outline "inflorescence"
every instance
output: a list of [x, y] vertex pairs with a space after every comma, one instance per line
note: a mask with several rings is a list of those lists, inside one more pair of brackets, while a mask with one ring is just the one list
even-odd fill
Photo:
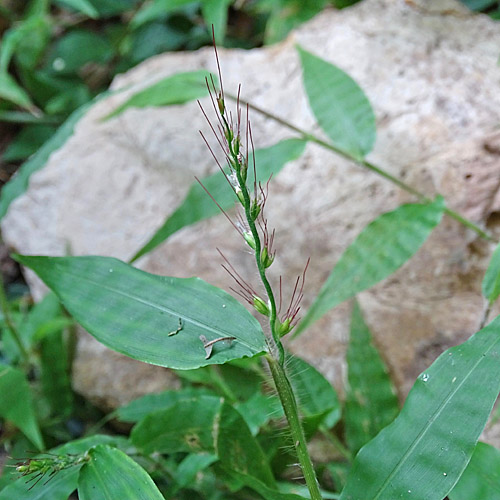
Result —
[[[267, 269], [272, 265], [276, 255], [274, 248], [275, 230], [270, 230], [265, 215], [265, 208], [268, 196], [270, 177], [264, 186], [257, 179], [254, 144], [247, 103], [244, 124], [242, 120], [242, 107], [240, 101], [241, 84], [238, 88], [235, 115], [227, 110], [217, 49], [214, 44], [220, 86], [219, 90], [212, 76], [206, 79], [206, 83], [213, 108], [217, 119], [216, 123], [212, 123], [200, 102], [199, 105], [222, 152], [227, 168], [223, 167], [209, 142], [200, 130], [200, 133], [215, 161], [244, 211], [244, 215], [238, 214], [234, 222], [199, 180], [197, 180], [235, 229], [244, 239], [255, 254], [260, 275], [268, 296], [267, 300], [262, 299], [255, 290], [237, 271], [219, 249], [217, 249], [224, 261], [222, 265], [238, 286], [230, 289], [251, 305], [260, 313], [270, 318], [270, 323], [273, 337], [281, 351], [280, 338], [290, 332], [299, 321], [300, 304], [303, 297], [306, 272], [309, 264], [309, 259], [301, 276], [297, 277], [288, 308], [281, 316], [282, 284], [280, 276], [279, 297], [279, 308], [276, 307], [274, 295], [265, 274]], [[249, 165], [253, 175], [253, 187], [249, 189], [248, 173]], [[242, 142], [242, 129], [244, 125], [244, 140]]]

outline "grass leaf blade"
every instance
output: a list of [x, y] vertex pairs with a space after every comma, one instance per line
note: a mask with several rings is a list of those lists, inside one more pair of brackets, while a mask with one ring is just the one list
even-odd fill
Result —
[[447, 350], [418, 378], [409, 394], [401, 412], [394, 422], [384, 429], [358, 453], [340, 500], [363, 498], [367, 500], [383, 500], [391, 498], [410, 498], [430, 500], [441, 500], [452, 490], [468, 463], [500, 390], [500, 316], [470, 338], [467, 342]]
[[482, 292], [491, 305], [500, 295], [500, 243], [493, 253], [482, 283]]
[[[198, 183], [193, 183], [186, 197], [179, 207], [172, 213], [144, 246], [138, 250], [131, 260], [133, 262], [154, 249], [176, 232], [182, 228], [221, 213], [217, 207]], [[286, 163], [300, 157], [304, 150], [306, 142], [298, 139], [289, 139], [280, 142], [270, 147], [255, 151], [255, 157], [257, 168], [257, 181], [265, 182], [272, 174], [276, 175]], [[202, 179], [202, 183], [225, 211], [235, 204], [235, 195], [223, 180], [222, 173], [218, 172]]]
[[298, 50], [302, 64], [304, 84], [311, 108], [320, 126], [338, 149], [358, 159], [362, 159], [372, 150], [375, 140], [376, 134], [375, 115], [367, 98], [363, 91], [351, 77], [337, 67], [299, 47]]
[[[267, 350], [264, 334], [257, 320], [237, 301], [225, 292], [197, 278], [183, 279], [157, 276], [139, 270], [114, 258], [102, 257], [53, 257], [15, 256], [20, 263], [32, 269], [56, 294], [73, 317], [100, 342], [114, 350], [140, 361], [176, 369], [191, 369], [212, 364], [221, 364], [233, 359], [253, 356]], [[208, 360], [200, 335], [204, 335], [209, 341], [222, 337], [236, 337], [233, 343], [219, 342], [213, 346], [213, 353]], [[176, 335], [168, 335], [179, 329], [179, 321], [183, 326]]]
[[362, 316], [359, 306], [356, 301], [353, 309], [351, 321], [350, 338], [347, 354], [348, 376], [348, 386], [346, 391], [345, 414], [346, 439], [353, 456], [368, 442], [396, 418], [399, 412], [398, 400], [396, 394], [385, 365], [373, 343], [371, 334]]
[[351, 245], [346, 249], [303, 319], [294, 332], [295, 337], [331, 309], [346, 300], [386, 278], [400, 267], [416, 253], [442, 218], [444, 207], [443, 199], [439, 197], [431, 204], [408, 204], [400, 206], [396, 210], [383, 214], [366, 226]]
[[124, 453], [116, 448], [112, 448], [106, 445], [99, 445], [89, 451], [90, 459], [81, 469], [78, 485], [78, 493], [80, 500], [136, 500], [140, 499], [157, 500], [164, 500], [164, 498], [146, 471]]

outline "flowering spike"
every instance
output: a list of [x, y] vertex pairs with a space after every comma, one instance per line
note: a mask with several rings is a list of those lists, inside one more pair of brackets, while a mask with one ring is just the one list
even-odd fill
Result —
[[226, 263], [228, 267], [222, 264], [223, 269], [230, 275], [240, 288], [241, 289], [237, 290], [232, 288], [230, 289], [239, 295], [247, 302], [251, 305], [253, 305], [253, 297], [257, 295], [252, 286], [244, 280], [244, 278], [240, 275], [229, 261], [217, 247], [217, 251]]
[[54, 476], [57, 472], [70, 467], [80, 465], [90, 458], [87, 453], [79, 455], [55, 455], [48, 457], [39, 457], [35, 459], [26, 459], [15, 464], [16, 471], [24, 477], [30, 475], [30, 477], [27, 482], [32, 484], [29, 489], [31, 490], [47, 473], [48, 475], [48, 480], [43, 484], [47, 484]]
[[255, 199], [254, 199], [251, 206], [250, 213], [251, 216], [254, 221], [257, 219], [261, 211], [261, 207], [257, 200]]
[[248, 245], [254, 250], [256, 249], [256, 242], [254, 237], [252, 233], [248, 231], [247, 231], [243, 233], [243, 236]]
[[280, 323], [279, 327], [278, 328], [279, 336], [282, 337], [289, 333], [294, 327], [295, 326], [291, 324], [291, 319], [287, 318], [284, 322]]
[[224, 115], [225, 111], [225, 107], [224, 98], [223, 98], [221, 93], [219, 93], [219, 95], [217, 98], [217, 102], [219, 111], [221, 115]]
[[306, 263], [302, 276], [297, 277], [296, 281], [288, 309], [281, 319], [281, 323], [285, 324], [288, 319], [289, 321], [289, 327], [288, 332], [284, 333], [283, 336], [290, 331], [298, 322], [298, 314], [300, 310], [300, 304], [303, 298], [303, 291], [305, 283], [305, 277], [310, 261], [310, 257]]
[[254, 295], [253, 300], [253, 305], [256, 310], [260, 313], [266, 316], [270, 316], [270, 310], [268, 304], [267, 304], [259, 297]]
[[211, 194], [199, 179], [195, 176], [196, 180], [210, 197], [212, 200], [227, 219], [236, 230], [238, 233], [242, 234], [242, 232], [239, 227], [235, 224], [224, 210]]
[[267, 247], [264, 246], [261, 253], [261, 259], [263, 264], [265, 268], [267, 268], [271, 266], [274, 260], [274, 255], [269, 255]]

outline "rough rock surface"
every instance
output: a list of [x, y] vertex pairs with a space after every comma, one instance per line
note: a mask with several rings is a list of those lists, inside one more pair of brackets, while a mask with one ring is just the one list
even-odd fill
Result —
[[[500, 70], [497, 65], [500, 30], [488, 17], [470, 15], [451, 1], [417, 2], [366, 0], [349, 9], [324, 12], [277, 46], [248, 51], [220, 50], [226, 90], [243, 83], [243, 98], [307, 130], [315, 127], [302, 87], [296, 43], [345, 69], [366, 91], [377, 115], [378, 139], [369, 159], [431, 196], [442, 192], [449, 206], [483, 226], [500, 234], [500, 138], [495, 133], [498, 123]], [[162, 109], [131, 110], [106, 123], [99, 121], [132, 93], [171, 73], [202, 68], [216, 69], [211, 49], [190, 53], [156, 56], [116, 79], [112, 88], [125, 90], [96, 104], [78, 125], [75, 134], [62, 149], [52, 155], [46, 167], [32, 177], [28, 192], [13, 203], [2, 225], [4, 241], [21, 253], [63, 255], [69, 245], [73, 255], [100, 254], [129, 259], [182, 200], [195, 175], [202, 176], [216, 169], [197, 132], [207, 128], [195, 103]], [[479, 287], [492, 248], [447, 216], [418, 254], [397, 273], [359, 297], [366, 319], [404, 396], [415, 378], [443, 349], [463, 341], [478, 329], [484, 307]], [[273, 271], [291, 284], [311, 255], [304, 306], [311, 301], [344, 249], [373, 217], [413, 198], [388, 182], [312, 144], [301, 159], [288, 165], [272, 182], [267, 217], [276, 226], [278, 255]], [[161, 247], [138, 262], [140, 267], [154, 273], [177, 276], [198, 276], [227, 290], [231, 281], [221, 268], [216, 246], [222, 248], [233, 264], [250, 278], [255, 277], [253, 263], [225, 219], [220, 216], [180, 231]], [[88, 337], [81, 338], [75, 369], [75, 388], [108, 407], [145, 391], [166, 386], [165, 370], [152, 367], [137, 368], [136, 363], [111, 353]], [[343, 303], [290, 345], [291, 349], [316, 365], [338, 388], [342, 386], [350, 307]], [[252, 122], [256, 147], [268, 146], [294, 133], [254, 112]], [[35, 295], [39, 297], [44, 288], [28, 273]]]

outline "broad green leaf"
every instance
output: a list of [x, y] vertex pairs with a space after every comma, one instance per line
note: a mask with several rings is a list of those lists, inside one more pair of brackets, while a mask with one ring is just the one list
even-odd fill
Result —
[[500, 451], [492, 446], [485, 443], [479, 442], [476, 447], [468, 465], [458, 482], [448, 496], [450, 500], [498, 500], [500, 497]]
[[39, 16], [43, 14], [45, 15], [49, 13], [50, 9], [50, 0], [32, 0], [29, 2], [27, 2], [27, 5], [23, 12], [23, 17], [26, 19], [31, 18], [29, 17]]
[[[76, 490], [78, 482], [79, 472], [81, 465], [62, 470], [47, 482], [47, 477], [41, 479], [37, 485], [33, 486], [34, 481], [28, 482], [31, 476], [21, 477], [0, 491], [0, 500], [68, 500], [68, 497]], [[118, 436], [96, 435], [90, 437], [72, 441], [51, 450], [52, 454], [62, 455], [67, 454], [79, 455], [84, 453], [91, 448], [100, 444], [106, 444], [114, 446], [124, 446], [126, 442], [125, 438]], [[41, 454], [40, 457], [46, 457], [51, 455]], [[18, 457], [25, 455], [14, 454]]]
[[371, 334], [363, 319], [359, 306], [356, 301], [352, 312], [349, 347], [347, 351], [348, 383], [346, 391], [345, 414], [345, 421], [346, 439], [353, 456], [368, 442], [396, 418], [399, 412], [398, 400], [385, 365], [373, 343]]
[[58, 39], [47, 61], [47, 65], [54, 73], [62, 75], [70, 75], [77, 72], [86, 64], [92, 62], [103, 64], [108, 63], [114, 54], [113, 48], [110, 42], [104, 37], [99, 35], [93, 31], [88, 30], [78, 29], [69, 32], [62, 37]]
[[[58, 75], [50, 68], [43, 67], [34, 72], [25, 71], [23, 75], [23, 83], [35, 101], [37, 101], [48, 116], [60, 113], [59, 121], [83, 105], [92, 100], [92, 94], [90, 89], [81, 79], [78, 75]], [[94, 100], [99, 100], [103, 95], [107, 95], [111, 92], [107, 91], [97, 96]]]
[[91, 101], [92, 97], [90, 90], [86, 84], [79, 82], [75, 79], [72, 81], [73, 85], [68, 89], [59, 91], [45, 103], [45, 111], [49, 114], [59, 114], [63, 115], [75, 110]]
[[54, 126], [34, 124], [23, 127], [6, 149], [2, 156], [3, 160], [8, 162], [12, 161], [25, 160], [34, 153], [48, 140], [52, 137], [56, 130]]
[[51, 24], [50, 17], [43, 15], [35, 15], [22, 22], [17, 29], [21, 31], [20, 39], [17, 41], [15, 49], [15, 58], [17, 65], [28, 71], [35, 71], [36, 68], [45, 52], [51, 36]]
[[210, 30], [213, 25], [215, 37], [215, 41], [218, 45], [222, 44], [225, 36], [227, 23], [228, 10], [231, 0], [202, 0], [202, 11], [206, 26]]
[[205, 469], [218, 460], [217, 455], [206, 453], [198, 453], [196, 454], [190, 454], [183, 459], [176, 470], [174, 478], [177, 484], [177, 489], [184, 488], [195, 482], [197, 473]]
[[460, 0], [463, 4], [467, 6], [470, 10], [477, 11], [482, 11], [489, 8], [493, 7], [494, 5], [498, 5], [498, 4], [497, 0]]
[[0, 72], [0, 98], [21, 107], [33, 111], [35, 107], [30, 97], [26, 92], [14, 79], [10, 74]]
[[[190, 40], [189, 34], [181, 29], [177, 29], [166, 22], [156, 21], [141, 26], [129, 35], [127, 55], [126, 63], [131, 66], [135, 65], [149, 58], [162, 53], [176, 51], [186, 47], [188, 40]], [[203, 33], [201, 27], [199, 33]]]
[[[135, 254], [131, 260], [133, 262], [158, 246], [174, 233], [182, 228], [218, 214], [220, 211], [203, 189], [198, 183], [193, 183], [186, 197], [179, 207], [171, 214], [148, 242]], [[257, 170], [257, 182], [264, 182], [273, 174], [277, 174], [287, 162], [297, 159], [302, 155], [307, 142], [297, 139], [289, 139], [280, 142], [270, 147], [255, 151], [255, 159]], [[224, 180], [221, 173], [218, 172], [201, 180], [203, 184], [225, 211], [235, 204], [235, 195]]]
[[59, 455], [68, 454], [78, 455], [86, 452], [92, 448], [101, 445], [106, 445], [119, 448], [123, 450], [130, 446], [130, 442], [125, 437], [116, 435], [112, 436], [112, 435], [97, 434], [95, 435], [71, 441], [50, 450], [51, 452]]
[[49, 402], [51, 409], [51, 414], [60, 418], [67, 417], [71, 414], [73, 403], [73, 392], [71, 387], [69, 349], [62, 331], [55, 331], [43, 338], [40, 348], [41, 354], [41, 379], [44, 396]]
[[146, 454], [150, 454], [155, 452], [164, 453], [189, 452], [204, 452], [215, 453], [218, 427], [222, 423], [220, 419], [223, 399], [211, 396], [201, 396], [194, 399], [181, 400], [165, 410], [161, 410], [147, 416], [138, 423], [133, 429], [130, 436], [132, 443]]
[[222, 466], [238, 473], [252, 476], [269, 487], [275, 487], [276, 485], [267, 456], [264, 453], [258, 442], [252, 435], [242, 416], [230, 404], [224, 403], [221, 409], [219, 428], [216, 443], [216, 451]]
[[[20, 263], [32, 269], [56, 294], [73, 317], [100, 342], [114, 350], [140, 361], [177, 369], [191, 369], [212, 364], [221, 364], [236, 358], [253, 356], [267, 350], [264, 333], [256, 319], [237, 301], [227, 293], [197, 278], [182, 279], [153, 275], [137, 269], [114, 258], [102, 257], [49, 257], [15, 256]], [[210, 341], [225, 337], [235, 337], [233, 342], [220, 341], [214, 344], [212, 354], [206, 360], [206, 352], [200, 334]]]
[[365, 500], [381, 500], [397, 498], [412, 498], [426, 500], [442, 500], [452, 489], [468, 463], [500, 390], [500, 316], [493, 322], [470, 338], [467, 342], [447, 350], [424, 372], [419, 376], [408, 396], [401, 412], [394, 422], [384, 429], [358, 453], [341, 496], [341, 500], [351, 500], [361, 498]]
[[93, 5], [89, 0], [57, 0], [57, 4], [58, 3], [64, 6], [72, 8], [76, 11], [80, 12], [93, 19], [99, 19], [99, 13]]
[[[44, 15], [33, 15], [15, 25], [4, 33], [2, 37], [2, 42], [0, 46], [0, 74], [7, 74], [10, 62], [13, 56], [22, 46], [29, 53], [21, 55], [21, 61], [30, 67], [34, 66], [43, 51], [46, 39], [48, 40], [50, 28]], [[26, 46], [26, 41], [38, 42], [42, 47], [34, 47]]]
[[333, 427], [339, 421], [341, 414], [341, 406], [337, 395], [333, 387], [323, 376], [320, 372], [299, 357], [291, 356], [287, 361], [287, 368], [292, 386], [297, 397], [301, 411], [307, 417], [312, 417], [321, 416], [321, 419], [315, 419], [318, 426], [322, 421], [327, 428]]
[[163, 496], [145, 470], [123, 452], [105, 445], [99, 445], [90, 451], [90, 460], [81, 468], [78, 484], [78, 495], [80, 500], [164, 500]]
[[0, 417], [10, 421], [25, 434], [38, 449], [44, 449], [44, 444], [36, 418], [33, 405], [31, 390], [23, 372], [0, 362]]
[[[210, 77], [211, 73], [204, 70], [199, 70], [190, 72], [178, 73], [163, 79], [149, 87], [136, 93], [105, 117], [106, 120], [117, 116], [129, 108], [139, 108], [159, 106], [165, 106], [177, 104], [183, 104], [192, 100], [207, 96], [207, 90], [205, 79]], [[213, 77], [217, 85], [215, 77]]]
[[438, 197], [432, 204], [405, 204], [393, 211], [383, 214], [366, 226], [351, 245], [345, 250], [302, 321], [293, 334], [297, 335], [321, 317], [329, 310], [362, 291], [369, 288], [393, 273], [412, 257], [423, 244], [432, 231], [439, 223], [443, 215], [444, 203], [442, 198]]
[[235, 404], [235, 409], [241, 414], [249, 428], [253, 436], [257, 435], [261, 427], [265, 425], [272, 419], [280, 418], [284, 416], [284, 414], [278, 398], [276, 396], [269, 394], [263, 394], [261, 391], [257, 392], [246, 401], [242, 403]]
[[266, 25], [264, 42], [267, 46], [283, 40], [290, 31], [313, 17], [321, 11], [328, 3], [326, 0], [286, 0], [286, 2], [278, 1], [270, 2], [271, 9]]
[[204, 386], [213, 391], [214, 395], [218, 395], [224, 397], [233, 402], [237, 401], [238, 399], [228, 386], [218, 370], [219, 366], [226, 366], [224, 365], [219, 365], [216, 367], [212, 365], [190, 370], [175, 370], [175, 374], [181, 379], [193, 384], [199, 384]]
[[133, 28], [137, 28], [144, 24], [157, 20], [162, 20], [169, 14], [189, 4], [194, 3], [194, 0], [153, 0], [153, 2], [146, 3], [137, 13], [131, 21], [131, 25]]
[[489, 302], [491, 304], [499, 297], [500, 293], [500, 243], [496, 248], [492, 255], [489, 265], [484, 277], [482, 284], [482, 292]]
[[261, 389], [263, 379], [261, 374], [247, 368], [234, 365], [239, 361], [243, 362], [247, 361], [259, 363], [261, 358], [255, 358], [243, 358], [239, 360], [234, 360], [226, 364], [214, 366], [215, 365], [207, 366], [193, 370], [179, 370], [175, 371], [176, 375], [180, 378], [193, 384], [200, 384], [209, 388], [216, 394], [221, 396], [233, 403], [246, 400]]
[[348, 7], [357, 3], [362, 0], [333, 0], [333, 2], [332, 2], [335, 8], [340, 9], [342, 9]]
[[[231, 401], [245, 401], [253, 395], [261, 390], [263, 379], [265, 375], [244, 367], [238, 366], [232, 363], [228, 363], [223, 365], [209, 368], [214, 371], [216, 376], [219, 380], [215, 383], [220, 387], [222, 395], [227, 398], [229, 393]], [[245, 360], [261, 362], [261, 358], [247, 358]]]
[[148, 415], [133, 428], [131, 438], [134, 445], [145, 453], [205, 452], [217, 454], [222, 465], [243, 473], [250, 474], [269, 485], [274, 485], [274, 479], [267, 459], [258, 443], [253, 437], [241, 415], [221, 398], [205, 396], [190, 400], [182, 400], [170, 408]]
[[254, 476], [230, 469], [227, 469], [226, 472], [232, 480], [248, 487], [257, 492], [260, 496], [266, 500], [304, 500], [305, 497], [289, 493], [283, 493], [279, 491], [274, 487], [267, 485]]
[[201, 396], [215, 396], [212, 392], [205, 388], [189, 387], [178, 390], [170, 390], [155, 394], [148, 394], [137, 399], [117, 409], [115, 413], [117, 417], [120, 421], [134, 423], [138, 422], [144, 418], [149, 414], [156, 412], [160, 410], [164, 410], [174, 405], [179, 401], [187, 399], [194, 399]]
[[[73, 133], [76, 124], [89, 108], [91, 105], [89, 102], [74, 112], [49, 140], [27, 161], [22, 165], [14, 177], [6, 184], [2, 188], [0, 195], [0, 219], [4, 217], [12, 201], [26, 191], [30, 176], [36, 171], [41, 169], [47, 162], [50, 155], [55, 151], [60, 148]], [[97, 97], [95, 101], [99, 100], [102, 97]], [[1, 74], [0, 76], [0, 87], [1, 85]]]
[[299, 47], [297, 48], [302, 62], [304, 84], [311, 108], [320, 126], [331, 140], [334, 146], [358, 160], [363, 158], [372, 150], [376, 135], [375, 117], [369, 101], [362, 90], [354, 80], [340, 69]]
[[99, 14], [99, 18], [106, 17], [115, 16], [124, 13], [128, 10], [132, 11], [142, 0], [87, 0], [92, 4]]

